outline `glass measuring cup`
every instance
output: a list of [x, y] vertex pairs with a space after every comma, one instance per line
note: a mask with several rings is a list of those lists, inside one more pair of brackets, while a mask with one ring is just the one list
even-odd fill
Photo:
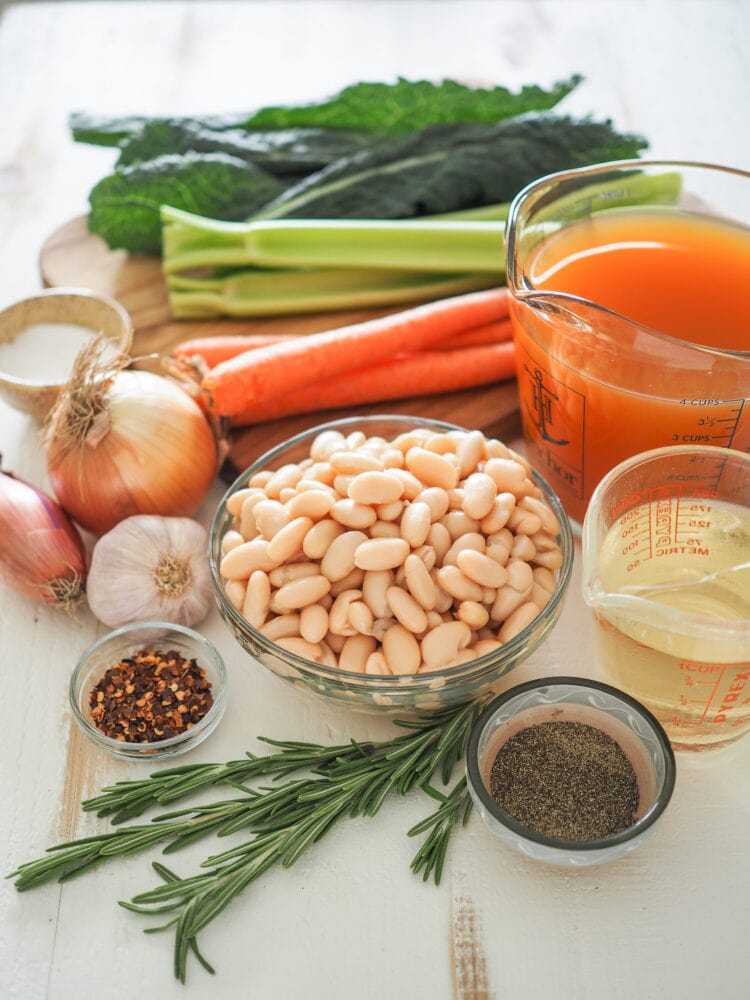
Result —
[[583, 595], [596, 619], [596, 641], [600, 666], [608, 681], [643, 702], [661, 722], [676, 749], [706, 750], [732, 741], [750, 731], [750, 454], [713, 446], [675, 446], [649, 451], [626, 460], [604, 477], [593, 493], [583, 524]]
[[655, 162], [623, 161], [550, 175], [523, 189], [512, 204], [506, 229], [507, 279], [510, 291], [521, 414], [529, 457], [557, 492], [571, 518], [580, 524], [594, 486], [608, 470], [632, 454], [670, 444], [697, 444], [750, 450], [750, 203], [750, 173], [717, 166], [669, 161]]

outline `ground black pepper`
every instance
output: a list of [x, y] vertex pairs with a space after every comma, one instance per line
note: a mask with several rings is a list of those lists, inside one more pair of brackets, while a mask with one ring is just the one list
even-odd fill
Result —
[[577, 841], [593, 840], [625, 830], [635, 822], [639, 799], [637, 778], [629, 758], [615, 740], [595, 727], [578, 722], [556, 721], [531, 725], [512, 736], [498, 751], [490, 774], [490, 792], [499, 805], [522, 825], [543, 835]]
[[89, 698], [94, 723], [104, 735], [122, 742], [137, 743], [160, 741], [176, 736], [193, 727], [208, 711], [213, 703], [210, 681], [195, 659], [187, 660], [177, 651], [152, 651], [146, 649], [111, 666], [91, 691]]

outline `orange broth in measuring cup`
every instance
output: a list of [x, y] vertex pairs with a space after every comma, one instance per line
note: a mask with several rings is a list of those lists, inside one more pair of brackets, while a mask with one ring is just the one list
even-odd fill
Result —
[[750, 352], [750, 229], [711, 217], [658, 207], [636, 207], [601, 212], [557, 230], [531, 250], [523, 268], [528, 290], [512, 301], [520, 398], [529, 456], [557, 491], [571, 517], [581, 522], [593, 487], [610, 468], [636, 452], [673, 444], [707, 444], [750, 450], [750, 357], [727, 352]]

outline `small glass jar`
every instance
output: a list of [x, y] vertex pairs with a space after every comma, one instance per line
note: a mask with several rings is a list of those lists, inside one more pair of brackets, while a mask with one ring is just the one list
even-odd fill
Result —
[[[660, 724], [648, 710], [634, 699], [615, 688], [598, 682], [576, 677], [541, 678], [511, 688], [488, 705], [472, 729], [467, 750], [467, 781], [474, 803], [488, 828], [507, 845], [525, 856], [557, 865], [575, 867], [610, 862], [631, 852], [642, 844], [669, 803], [675, 783], [675, 758], [668, 738]], [[540, 833], [520, 823], [500, 806], [490, 791], [490, 775], [498, 752], [511, 737], [531, 726], [560, 721], [581, 723], [599, 730], [615, 741], [630, 760], [638, 784], [639, 800], [634, 824], [617, 833], [593, 840], [568, 840]]]
[[[151, 762], [186, 752], [194, 748], [211, 734], [225, 713], [227, 694], [227, 678], [224, 662], [215, 647], [199, 633], [180, 625], [158, 622], [144, 622], [127, 625], [105, 635], [83, 653], [71, 677], [69, 693], [72, 712], [81, 731], [95, 746], [116, 757]], [[145, 649], [177, 652], [187, 660], [195, 659], [211, 686], [212, 706], [198, 722], [174, 736], [165, 739], [145, 742], [128, 742], [109, 737], [97, 727], [92, 715], [89, 699], [91, 691], [111, 667]]]

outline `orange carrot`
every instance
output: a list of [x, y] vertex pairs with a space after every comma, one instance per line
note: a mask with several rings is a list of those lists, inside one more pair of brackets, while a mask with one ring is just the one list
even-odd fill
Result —
[[220, 334], [212, 337], [199, 337], [186, 340], [177, 345], [172, 352], [173, 356], [178, 359], [191, 358], [197, 356], [201, 357], [209, 368], [247, 351], [287, 342], [296, 335], [286, 334]]
[[515, 375], [514, 345], [511, 341], [499, 344], [446, 351], [425, 351], [399, 355], [366, 367], [334, 375], [276, 398], [256, 402], [233, 416], [232, 425], [241, 426], [301, 413], [355, 406], [360, 404], [457, 390], [508, 379]]
[[387, 316], [317, 334], [296, 338], [288, 342], [248, 351], [216, 366], [203, 378], [203, 388], [212, 410], [220, 416], [232, 416], [265, 399], [273, 399], [340, 373], [376, 363], [401, 351], [420, 351], [457, 333], [505, 317], [508, 312], [508, 293], [505, 287], [440, 300]]
[[[175, 346], [172, 352], [172, 357], [178, 360], [191, 359], [195, 357], [201, 357], [209, 369], [246, 351], [290, 341], [297, 334], [219, 334], [215, 336], [193, 338], [183, 341]], [[511, 338], [512, 332], [510, 320], [501, 320], [489, 323], [451, 335], [447, 340], [440, 341], [439, 346], [443, 349], [448, 349], [497, 343]]]

